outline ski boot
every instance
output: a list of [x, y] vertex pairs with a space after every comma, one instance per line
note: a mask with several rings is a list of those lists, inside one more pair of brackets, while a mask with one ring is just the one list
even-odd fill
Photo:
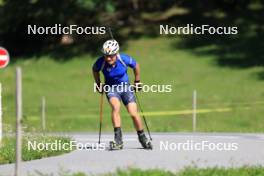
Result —
[[147, 137], [145, 136], [144, 132], [140, 132], [139, 131], [138, 136], [139, 141], [144, 149], [151, 150], [153, 149], [153, 147], [151, 143]]
[[115, 137], [114, 141], [110, 141], [110, 146], [109, 144], [110, 150], [119, 150], [123, 149], [123, 145], [122, 136], [121, 128], [116, 128], [114, 129]]

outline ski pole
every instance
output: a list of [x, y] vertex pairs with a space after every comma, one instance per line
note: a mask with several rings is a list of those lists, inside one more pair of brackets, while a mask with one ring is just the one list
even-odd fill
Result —
[[99, 131], [99, 139], [98, 143], [100, 144], [101, 140], [101, 136], [102, 126], [102, 122], [103, 108], [103, 92], [100, 97], [100, 116]]
[[[99, 131], [99, 139], [98, 143], [100, 144], [101, 140], [101, 136], [102, 126], [102, 122], [103, 108], [103, 94], [102, 92], [100, 99], [100, 116]], [[112, 32], [110, 26], [108, 29], [111, 39], [113, 39], [113, 37]]]
[[146, 127], [147, 129], [148, 134], [151, 141], [152, 141], [152, 139], [148, 125], [144, 114], [143, 110], [139, 101], [139, 99], [136, 92], [135, 91], [136, 100], [137, 98], [138, 105], [142, 114], [143, 119]]
[[108, 29], [111, 39], [114, 40], [114, 38], [110, 27], [108, 27]]

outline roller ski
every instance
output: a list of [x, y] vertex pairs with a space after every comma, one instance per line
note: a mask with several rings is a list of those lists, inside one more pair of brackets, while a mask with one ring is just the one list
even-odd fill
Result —
[[151, 150], [153, 149], [153, 147], [150, 141], [145, 135], [143, 131], [139, 131], [138, 133], [138, 137], [139, 141], [144, 149]]
[[115, 141], [110, 141], [110, 145], [109, 143], [110, 147], [109, 145], [110, 150], [119, 150], [123, 149], [123, 143], [118, 143]]
[[114, 129], [115, 137], [114, 141], [110, 141], [109, 146], [110, 150], [119, 150], [123, 149], [123, 144], [122, 135], [121, 128], [116, 128]]

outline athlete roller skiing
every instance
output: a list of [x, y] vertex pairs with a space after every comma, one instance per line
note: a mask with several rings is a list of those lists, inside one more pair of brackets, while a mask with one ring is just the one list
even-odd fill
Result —
[[[120, 113], [121, 101], [125, 106], [133, 121], [135, 129], [136, 129], [139, 141], [144, 149], [152, 149], [152, 145], [149, 139], [145, 135], [141, 119], [137, 109], [136, 99], [134, 90], [137, 91], [141, 90], [142, 86], [140, 79], [140, 68], [138, 63], [131, 57], [125, 54], [119, 53], [119, 45], [117, 41], [113, 39], [106, 41], [103, 45], [102, 50], [103, 56], [97, 59], [93, 66], [93, 73], [94, 79], [97, 85], [97, 92], [105, 93], [112, 110], [111, 115], [114, 132], [114, 141], [110, 141], [110, 149], [115, 150], [123, 149], [123, 144]], [[132, 68], [135, 76], [134, 85], [130, 85], [129, 78], [127, 71], [128, 67]], [[103, 83], [101, 82], [100, 77], [100, 72], [104, 74], [105, 82]], [[103, 87], [107, 85], [110, 89], [109, 91], [103, 92]]]

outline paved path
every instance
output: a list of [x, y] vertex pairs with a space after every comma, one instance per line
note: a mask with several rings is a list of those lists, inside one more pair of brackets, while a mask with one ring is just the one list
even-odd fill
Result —
[[[125, 134], [124, 136], [125, 148], [120, 151], [109, 151], [107, 147], [105, 150], [93, 150], [89, 148], [81, 150], [77, 150], [64, 155], [26, 162], [23, 162], [22, 167], [22, 175], [24, 176], [30, 173], [35, 173], [37, 171], [44, 173], [54, 173], [55, 176], [62, 170], [69, 170], [73, 172], [84, 172], [88, 174], [96, 174], [100, 173], [113, 172], [118, 168], [122, 168], [133, 167], [145, 169], [154, 168], [167, 169], [165, 170], [177, 171], [187, 166], [208, 167], [216, 166], [225, 167], [237, 167], [245, 165], [260, 165], [264, 166], [264, 134], [245, 134], [209, 133], [154, 133], [153, 138], [154, 150], [149, 151], [143, 150], [137, 141], [137, 136], [134, 134]], [[82, 144], [87, 143], [89, 144], [97, 142], [97, 134], [84, 133], [76, 134], [67, 134], [72, 137], [78, 142]], [[14, 164], [10, 164], [8, 165], [0, 165], [0, 176], [11, 176], [14, 172]], [[209, 144], [213, 148], [217, 143], [221, 148], [225, 147], [225, 151], [211, 151], [206, 145], [203, 151], [200, 148], [203, 141], [205, 145]], [[113, 137], [112, 134], [103, 134], [102, 138], [102, 142], [108, 144]], [[191, 149], [191, 146], [197, 145], [198, 150]]]

